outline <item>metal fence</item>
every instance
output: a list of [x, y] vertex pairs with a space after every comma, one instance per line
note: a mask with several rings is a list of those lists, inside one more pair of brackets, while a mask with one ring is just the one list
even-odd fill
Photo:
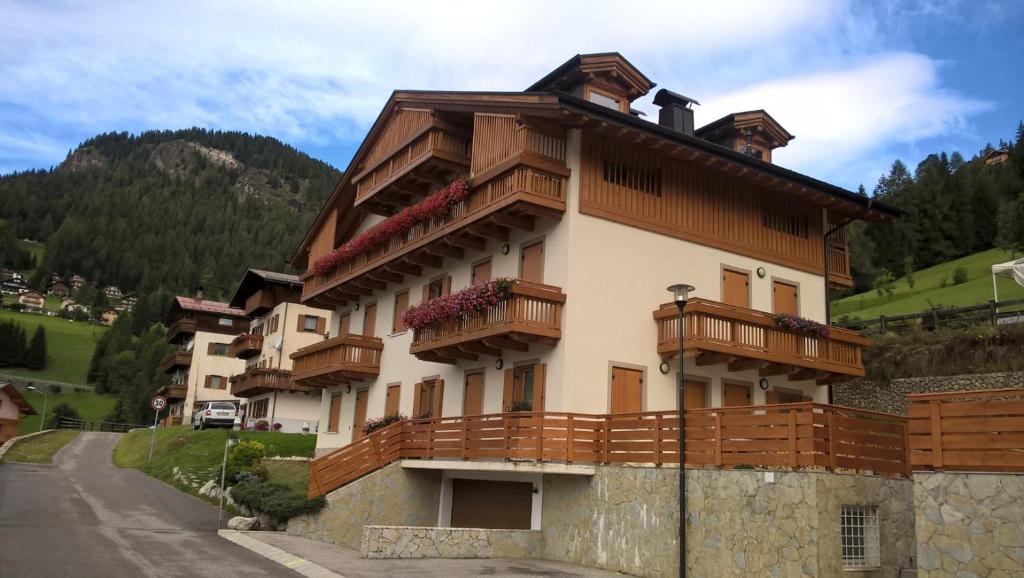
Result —
[[90, 421], [72, 418], [62, 417], [57, 425], [57, 429], [75, 429], [83, 431], [111, 432], [120, 433], [125, 433], [134, 429], [150, 427], [145, 425], [119, 423], [102, 421]]
[[883, 333], [907, 333], [917, 328], [930, 331], [938, 329], [961, 329], [971, 326], [986, 323], [994, 325], [1009, 325], [1024, 322], [1024, 299], [1002, 301], [990, 301], [985, 304], [956, 308], [938, 308], [914, 314], [886, 316], [865, 320], [839, 321], [837, 326], [858, 331], [864, 334]]

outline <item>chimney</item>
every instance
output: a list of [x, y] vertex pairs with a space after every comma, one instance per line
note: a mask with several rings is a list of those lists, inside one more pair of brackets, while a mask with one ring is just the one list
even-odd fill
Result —
[[203, 300], [203, 288], [202, 286], [198, 286], [195, 292], [195, 298], [198, 302]]
[[656, 93], [653, 103], [661, 108], [658, 123], [662, 126], [690, 136], [694, 135], [694, 113], [691, 104], [700, 104], [695, 100], [666, 89], [661, 89]]

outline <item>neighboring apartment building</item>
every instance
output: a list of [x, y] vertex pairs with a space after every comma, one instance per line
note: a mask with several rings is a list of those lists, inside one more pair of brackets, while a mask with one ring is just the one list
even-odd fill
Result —
[[17, 437], [17, 429], [21, 414], [33, 416], [37, 413], [12, 383], [0, 384], [0, 445], [12, 438]]
[[315, 387], [291, 382], [292, 356], [298, 349], [324, 341], [332, 311], [314, 308], [300, 303], [302, 284], [298, 276], [249, 268], [229, 304], [250, 317], [250, 331], [234, 338], [229, 348], [229, 354], [245, 360], [244, 371], [230, 377], [230, 392], [243, 400], [244, 429], [266, 428], [289, 433], [316, 433], [320, 416], [321, 392]]
[[70, 290], [66, 283], [61, 279], [58, 278], [51, 281], [47, 287], [47, 294], [50, 295], [60, 297], [66, 297], [70, 294]]
[[112, 286], [106, 286], [103, 290], [106, 297], [112, 299], [121, 299], [123, 295], [119, 287], [111, 285]]
[[77, 289], [86, 284], [88, 284], [88, 280], [84, 277], [75, 273], [71, 278], [70, 281], [72, 289]]
[[[367, 420], [395, 413], [434, 420], [416, 431], [432, 435], [450, 422], [449, 436], [435, 449], [432, 438], [402, 450], [373, 446], [387, 455], [454, 456], [454, 460], [427, 460], [402, 466], [432, 469], [440, 478], [418, 477], [405, 493], [438, 526], [545, 529], [548, 510], [541, 493], [566, 474], [594, 475], [562, 463], [510, 469], [508, 456], [572, 462], [582, 446], [605, 457], [617, 441], [593, 427], [579, 441], [554, 440], [549, 448], [508, 425], [484, 432], [473, 427], [492, 418], [457, 419], [520, 410], [541, 411], [565, 422], [566, 414], [599, 420], [643, 411], [657, 442], [628, 442], [654, 453], [621, 454], [619, 461], [663, 463], [677, 404], [677, 375], [683, 361], [687, 410], [829, 400], [829, 382], [864, 375], [860, 351], [867, 341], [851, 331], [824, 328], [826, 285], [852, 286], [843, 226], [856, 218], [885, 223], [898, 215], [894, 208], [770, 163], [773, 150], [794, 138], [765, 111], [738, 112], [695, 130], [691, 100], [663, 89], [653, 100], [661, 109], [657, 123], [640, 118], [630, 105], [655, 85], [618, 53], [576, 56], [521, 93], [398, 91], [393, 93], [294, 257], [293, 266], [304, 273], [303, 304], [335, 308], [328, 341], [295, 353], [294, 382], [323, 389], [316, 456], [348, 454]], [[695, 286], [686, 313], [685, 356], [680, 361], [677, 314], [666, 287], [680, 282]], [[341, 458], [327, 471], [315, 464], [311, 493], [328, 492], [349, 481]], [[498, 450], [480, 450], [495, 436], [506, 441]], [[584, 499], [579, 488], [563, 499]], [[577, 536], [584, 543], [609, 537]]]
[[169, 377], [169, 383], [155, 392], [167, 398], [169, 408], [164, 421], [165, 425], [189, 424], [192, 414], [198, 403], [209, 401], [229, 401], [238, 405], [239, 399], [228, 392], [228, 378], [244, 370], [245, 362], [230, 355], [229, 348], [234, 337], [248, 331], [249, 321], [244, 311], [232, 307], [226, 303], [203, 299], [200, 295], [194, 298], [177, 296], [172, 303], [168, 318], [167, 341], [177, 349], [164, 360], [161, 367]]
[[29, 309], [39, 309], [43, 308], [45, 301], [45, 297], [37, 291], [31, 290], [20, 293], [18, 297], [18, 302], [25, 307]]

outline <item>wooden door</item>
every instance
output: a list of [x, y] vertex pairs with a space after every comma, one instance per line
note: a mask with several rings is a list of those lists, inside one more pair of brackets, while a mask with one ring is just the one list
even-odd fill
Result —
[[773, 313], [778, 314], [786, 314], [799, 315], [798, 296], [798, 288], [796, 285], [780, 281], [773, 281], [772, 285], [773, 303]]
[[375, 332], [377, 312], [377, 306], [375, 303], [366, 306], [364, 311], [363, 332], [363, 336], [375, 337]]
[[750, 386], [735, 384], [724, 384], [724, 388], [723, 405], [727, 407], [744, 406], [751, 405], [751, 390]]
[[750, 308], [749, 279], [749, 275], [746, 273], [723, 268], [722, 275], [722, 302], [729, 305], [746, 308]]
[[345, 313], [340, 317], [339, 324], [339, 331], [338, 335], [347, 335], [351, 333], [351, 313]]
[[451, 527], [466, 528], [511, 529], [530, 530], [531, 520], [533, 493], [533, 484], [529, 482], [475, 480], [455, 478], [452, 483]]
[[686, 410], [693, 409], [699, 409], [707, 407], [707, 386], [706, 382], [686, 380], [684, 384], [684, 402]]
[[613, 366], [612, 373], [610, 413], [631, 413], [643, 411], [643, 372], [635, 369]]
[[393, 415], [399, 413], [401, 386], [399, 383], [394, 385], [389, 385], [387, 389], [386, 402], [385, 415]]
[[463, 415], [481, 415], [483, 410], [484, 372], [474, 372], [466, 375], [464, 399]]
[[363, 389], [357, 391], [356, 397], [355, 414], [353, 422], [353, 441], [363, 437], [362, 429], [366, 420], [368, 396], [368, 390]]
[[408, 308], [409, 304], [409, 291], [404, 291], [404, 292], [396, 294], [394, 303], [393, 318], [393, 324], [392, 333], [399, 333], [406, 330], [405, 324], [403, 319], [403, 315]]
[[539, 283], [543, 283], [543, 242], [539, 242], [523, 247], [521, 251], [520, 277], [522, 280]]
[[473, 266], [471, 280], [471, 284], [475, 285], [478, 284], [485, 283], [491, 280], [492, 276], [492, 267], [491, 260], [489, 259]]
[[328, 423], [328, 427], [327, 431], [333, 433], [337, 433], [339, 430], [341, 403], [342, 399], [342, 394], [331, 394]]

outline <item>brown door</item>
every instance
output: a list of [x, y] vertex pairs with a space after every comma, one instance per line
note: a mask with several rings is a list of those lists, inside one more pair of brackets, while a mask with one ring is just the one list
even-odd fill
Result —
[[484, 384], [484, 376], [483, 372], [469, 373], [466, 377], [464, 399], [463, 415], [482, 415], [482, 407]]
[[333, 394], [330, 400], [330, 404], [328, 426], [328, 432], [337, 433], [339, 430], [340, 415], [342, 396], [341, 394]]
[[376, 319], [377, 307], [375, 303], [365, 306], [363, 328], [363, 336], [375, 337]]
[[643, 385], [643, 373], [639, 370], [613, 366], [612, 373], [610, 413], [633, 413], [642, 411]]
[[522, 280], [539, 283], [543, 283], [543, 242], [538, 242], [522, 248], [521, 253], [520, 277]]
[[351, 333], [350, 324], [351, 326], [351, 316], [348, 312], [340, 317], [339, 326], [339, 335], [347, 335]]
[[773, 313], [778, 314], [787, 314], [796, 315], [799, 313], [798, 300], [798, 289], [796, 285], [779, 281], [773, 281], [772, 285], [773, 301]]
[[385, 415], [393, 415], [398, 413], [399, 409], [401, 386], [399, 383], [394, 385], [389, 385], [387, 389]]
[[487, 282], [491, 280], [492, 273], [491, 272], [491, 259], [473, 265], [471, 283], [474, 285]]
[[723, 269], [722, 276], [722, 301], [726, 304], [745, 308], [749, 308], [750, 304], [749, 291], [749, 274], [727, 269]]
[[392, 333], [399, 333], [406, 330], [403, 318], [402, 316], [408, 308], [409, 302], [409, 291], [405, 291], [401, 293], [397, 294], [396, 293], [393, 314], [393, 324]]
[[512, 529], [530, 530], [533, 493], [533, 484], [529, 482], [474, 480], [456, 478], [452, 480], [451, 526], [463, 528]]
[[684, 385], [684, 403], [686, 409], [699, 409], [707, 407], [707, 397], [706, 392], [707, 386], [705, 382], [687, 380]]
[[723, 405], [727, 407], [743, 406], [747, 406], [751, 404], [751, 389], [749, 386], [736, 384], [724, 384], [724, 401]]
[[355, 406], [355, 413], [353, 423], [353, 440], [359, 439], [363, 437], [362, 429], [366, 420], [368, 396], [368, 390], [357, 390]]

